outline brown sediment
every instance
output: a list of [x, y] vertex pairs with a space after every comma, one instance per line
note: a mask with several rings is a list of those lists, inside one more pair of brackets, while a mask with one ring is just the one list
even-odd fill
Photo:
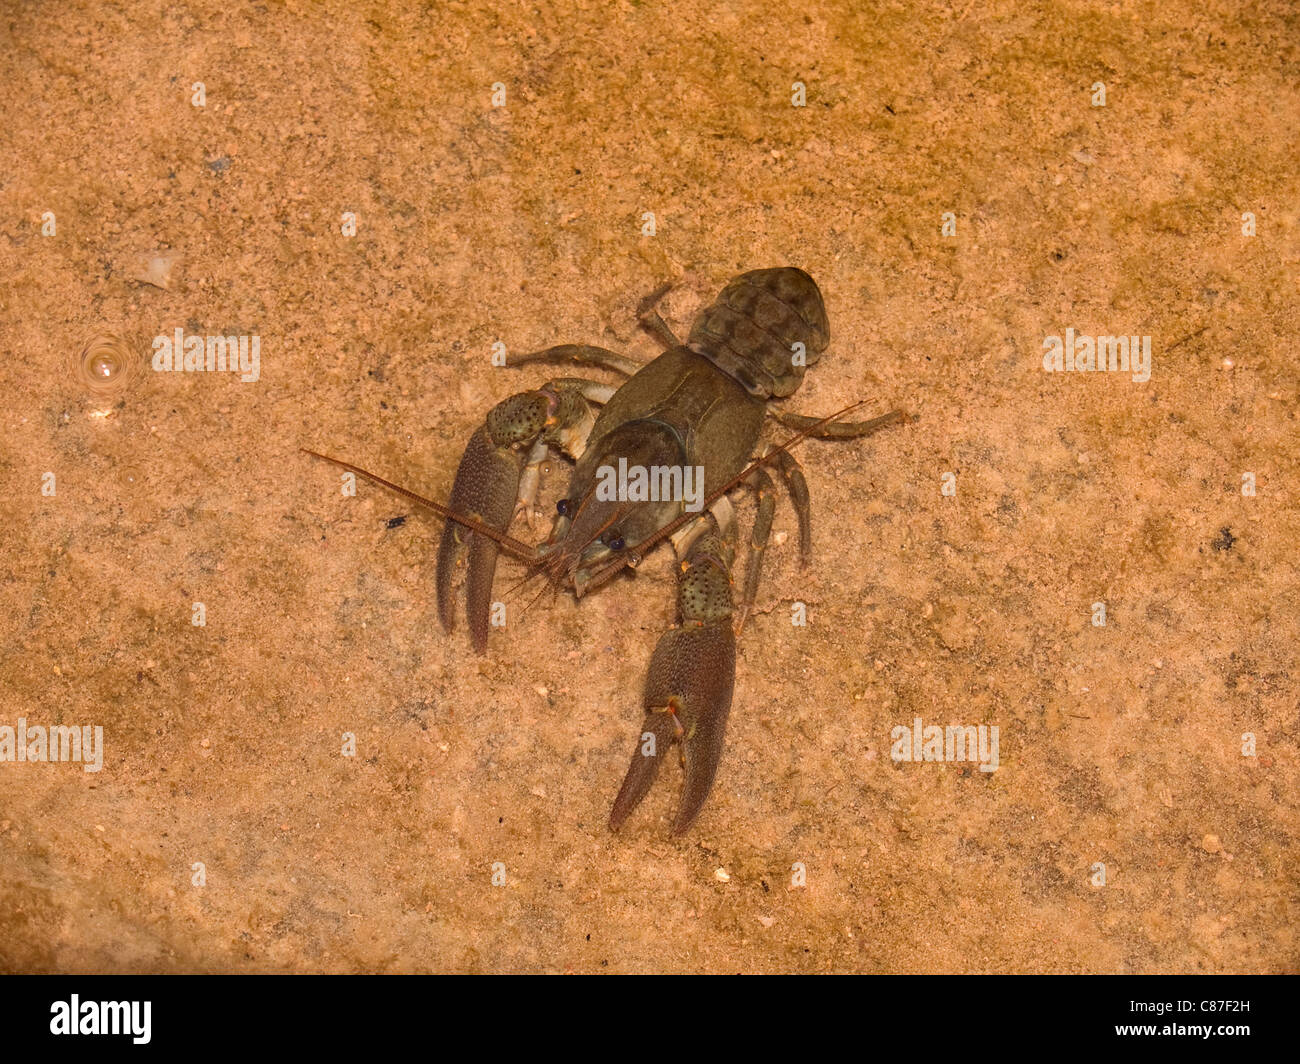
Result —
[[[0, 969], [11, 971], [1295, 971], [1298, 961], [1300, 622], [1296, 325], [1300, 237], [1295, 23], [1283, 7], [1218, 1], [1096, 6], [704, 3], [481, 5], [165, 5], [69, 1], [8, 12], [0, 68], [0, 136], [10, 138], [0, 228], [0, 722], [104, 726], [104, 766], [0, 763]], [[605, 826], [637, 730], [650, 654], [674, 617], [675, 571], [666, 545], [589, 597], [509, 595], [522, 569], [504, 559], [493, 592], [507, 607], [482, 656], [438, 625], [433, 572], [440, 522], [297, 451], [301, 446], [355, 460], [433, 499], [446, 499], [462, 449], [495, 402], [555, 375], [552, 367], [494, 367], [492, 351], [594, 343], [644, 361], [659, 349], [635, 324], [643, 296], [674, 281], [658, 310], [678, 334], [737, 272], [787, 263], [808, 270], [825, 296], [831, 343], [782, 408], [819, 417], [865, 397], [910, 419], [865, 440], [799, 444], [811, 498], [813, 559], [801, 570], [793, 509], [780, 497], [756, 607], [741, 637], [725, 749], [708, 804], [684, 839], [669, 837], [682, 779], [675, 759], [616, 837]], [[1043, 372], [1043, 339], [1070, 329], [1087, 336], [1152, 336], [1152, 376]], [[261, 335], [261, 376], [150, 371], [149, 339]], [[924, 724], [1000, 727], [1000, 766], [892, 760], [893, 730]], [[138, 336], [130, 385], [77, 369], [97, 333]], [[139, 284], [139, 253], [184, 247], [184, 285]], [[540, 503], [552, 508], [568, 471], [557, 461]]]

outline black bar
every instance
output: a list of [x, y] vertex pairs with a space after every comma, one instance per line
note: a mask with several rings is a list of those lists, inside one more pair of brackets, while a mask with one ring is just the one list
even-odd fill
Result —
[[[919, 1048], [974, 1046], [1021, 1049], [1151, 1047], [1183, 1052], [1200, 1045], [1217, 1054], [1289, 1046], [1295, 979], [1275, 976], [1004, 977], [892, 976], [747, 979], [743, 984], [703, 986], [699, 976], [688, 985], [628, 989], [624, 980], [525, 980], [434, 976], [58, 976], [10, 976], [0, 980], [5, 1048], [101, 1050], [112, 1043], [129, 1052], [250, 1049], [340, 1053], [401, 1048], [412, 1041], [440, 1053], [468, 1040], [493, 1057], [515, 1045], [532, 1054], [543, 1044], [587, 1054], [604, 1036], [625, 1039], [629, 1030], [660, 1031], [667, 1052], [678, 1024], [705, 1025], [730, 1055], [753, 1038], [760, 1053], [775, 1033], [793, 1050], [813, 1051], [827, 1039], [844, 1037], [867, 1053], [897, 1042]], [[136, 1002], [134, 1030], [142, 1030], [148, 1001], [148, 1041], [137, 1043], [135, 1034], [51, 1033], [70, 1013], [75, 994], [81, 1024], [129, 1016], [121, 1007], [105, 1011], [100, 1003]]]

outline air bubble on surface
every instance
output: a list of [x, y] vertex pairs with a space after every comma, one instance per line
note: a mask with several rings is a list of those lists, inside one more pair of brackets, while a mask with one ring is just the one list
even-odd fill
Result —
[[92, 336], [77, 357], [76, 371], [79, 381], [95, 394], [104, 395], [120, 391], [135, 374], [138, 367], [138, 358], [126, 342], [116, 334], [103, 333]]

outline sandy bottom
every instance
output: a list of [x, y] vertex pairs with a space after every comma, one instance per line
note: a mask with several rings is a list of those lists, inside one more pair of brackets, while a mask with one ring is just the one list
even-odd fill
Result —
[[[829, 971], [1280, 972], [1300, 969], [1297, 837], [1298, 397], [1300, 23], [1293, 5], [1203, 2], [1026, 5], [984, 0], [943, 5], [624, 3], [390, 5], [60, 2], [17, 7], [0, 27], [0, 499], [0, 756], [6, 726], [102, 726], [102, 766], [0, 761], [0, 967], [7, 971]], [[437, 625], [432, 570], [440, 523], [371, 485], [344, 497], [338, 472], [297, 453], [308, 445], [445, 499], [464, 443], [496, 400], [546, 379], [546, 369], [494, 369], [491, 349], [596, 342], [645, 360], [657, 351], [634, 317], [643, 296], [671, 281], [663, 312], [679, 332], [732, 274], [781, 263], [804, 267], [824, 290], [833, 343], [787, 407], [822, 415], [859, 398], [914, 419], [866, 441], [801, 445], [813, 502], [815, 562], [800, 570], [794, 510], [781, 499], [757, 612], [742, 637], [727, 748], [712, 799], [689, 836], [668, 837], [680, 773], [673, 767], [619, 837], [604, 828], [640, 722], [640, 692], [650, 652], [674, 613], [670, 552], [588, 599], [510, 594], [520, 569], [503, 563], [496, 584], [508, 618], [482, 657]], [[183, 333], [259, 337], [258, 376], [152, 371], [152, 341]], [[915, 722], [999, 728], [999, 765], [894, 761], [892, 730]], [[1150, 336], [1151, 375], [1043, 371], [1045, 338]], [[87, 344], [101, 334], [122, 341], [107, 381]], [[558, 462], [541, 493], [549, 504], [567, 477]]]

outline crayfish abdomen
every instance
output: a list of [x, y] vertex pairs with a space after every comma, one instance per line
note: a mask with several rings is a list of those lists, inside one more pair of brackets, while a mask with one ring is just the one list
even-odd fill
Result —
[[711, 305], [700, 313], [689, 336], [688, 345], [760, 399], [789, 397], [800, 385], [807, 365], [815, 362], [829, 342], [829, 326], [821, 294], [811, 277], [802, 270], [787, 267], [752, 271], [733, 279]]

